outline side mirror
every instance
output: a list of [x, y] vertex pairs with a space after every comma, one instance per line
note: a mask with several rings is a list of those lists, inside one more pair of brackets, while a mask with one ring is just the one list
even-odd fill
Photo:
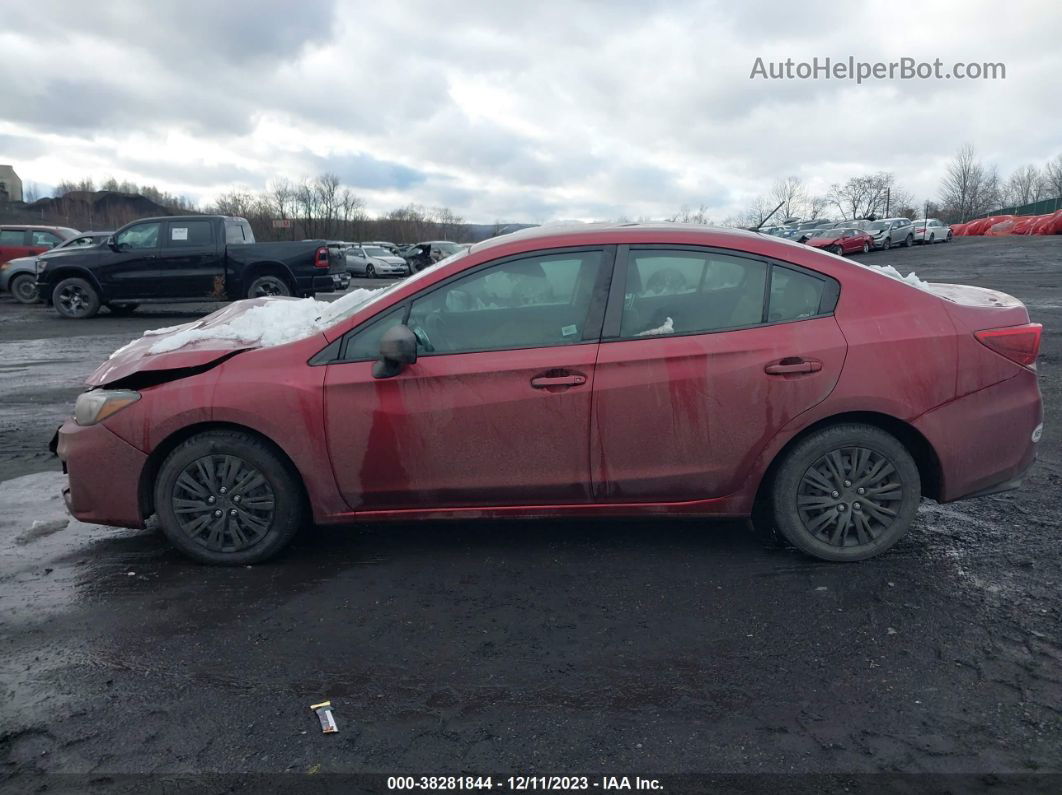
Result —
[[372, 373], [374, 378], [389, 378], [398, 374], [408, 365], [414, 364], [417, 360], [417, 339], [413, 332], [405, 325], [397, 325], [384, 333], [380, 341], [379, 359], [373, 365]]
[[107, 238], [106, 243], [108, 247], [117, 252], [121, 250], [116, 241], [115, 236], [111, 236]]

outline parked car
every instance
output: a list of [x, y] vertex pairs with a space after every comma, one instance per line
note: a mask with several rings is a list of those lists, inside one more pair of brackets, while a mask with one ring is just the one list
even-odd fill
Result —
[[403, 255], [409, 265], [412, 273], [426, 268], [461, 251], [461, 245], [448, 241], [428, 241], [409, 247]]
[[400, 255], [399, 246], [387, 241], [364, 241], [360, 244], [366, 246], [377, 246], [384, 249], [393, 255]]
[[953, 236], [951, 228], [938, 219], [934, 218], [927, 219], [919, 219], [915, 224], [913, 228], [913, 240], [922, 243], [931, 243], [938, 242], [943, 243], [950, 242]]
[[849, 227], [819, 230], [807, 240], [806, 245], [811, 247], [824, 249], [839, 255], [869, 252], [872, 246], [872, 237], [863, 230]]
[[[533, 229], [479, 243], [470, 251], [370, 295], [351, 294], [332, 305], [326, 322], [308, 323], [301, 339], [269, 347], [223, 331], [263, 305], [276, 314], [299, 302], [278, 298], [239, 302], [195, 323], [127, 344], [91, 375], [73, 413], [52, 441], [69, 479], [64, 494], [71, 513], [82, 521], [139, 528], [153, 515], [172, 544], [196, 561], [245, 565], [276, 555], [302, 527], [379, 520], [613, 516], [749, 516], [774, 527], [799, 550], [827, 560], [858, 561], [886, 551], [907, 532], [923, 496], [944, 502], [1015, 488], [1036, 456], [1044, 418], [1035, 367], [1041, 332], [1021, 302], [998, 292], [952, 284], [916, 286], [880, 271], [775, 238], [736, 230], [626, 225]], [[189, 333], [216, 338], [181, 348]]]
[[898, 245], [908, 247], [914, 242], [914, 233], [911, 220], [906, 218], [889, 218], [875, 221], [865, 225], [864, 230], [872, 237], [872, 247], [885, 250]]
[[346, 250], [346, 270], [353, 275], [363, 275], [367, 278], [374, 278], [378, 276], [404, 276], [410, 274], [410, 268], [405, 259], [379, 246], [365, 244], [354, 246]]
[[59, 314], [67, 318], [86, 318], [94, 316], [103, 305], [115, 313], [131, 312], [141, 303], [162, 303], [224, 301], [261, 296], [307, 296], [336, 289], [327, 246], [323, 240], [256, 243], [249, 223], [240, 217], [200, 215], [142, 219], [122, 227], [102, 247], [70, 251], [57, 261], [39, 260], [37, 286], [42, 300], [52, 303]]
[[42, 253], [79, 234], [78, 230], [65, 227], [16, 224], [0, 224], [0, 264], [17, 258], [31, 256]]
[[112, 233], [105, 232], [86, 232], [65, 240], [49, 250], [37, 256], [20, 257], [0, 265], [0, 290], [10, 292], [19, 303], [30, 304], [39, 301], [36, 284], [38, 259], [51, 260], [72, 249], [89, 248], [102, 245]]

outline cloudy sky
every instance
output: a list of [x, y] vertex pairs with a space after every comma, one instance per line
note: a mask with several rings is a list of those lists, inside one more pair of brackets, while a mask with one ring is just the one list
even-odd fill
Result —
[[[0, 163], [12, 163], [25, 181], [46, 185], [82, 177], [130, 179], [204, 201], [234, 187], [261, 189], [277, 175], [295, 179], [331, 170], [356, 190], [373, 213], [409, 203], [448, 207], [475, 222], [667, 216], [683, 205], [706, 205], [717, 221], [738, 212], [780, 176], [800, 176], [816, 191], [856, 174], [887, 169], [918, 199], [935, 196], [946, 163], [961, 143], [969, 142], [1004, 174], [1025, 163], [1042, 163], [1062, 152], [1062, 119], [1058, 99], [1062, 59], [1062, 6], [1055, 0], [978, 3], [676, 2], [344, 2], [340, 0], [161, 0], [157, 2], [4, 0], [0, 40]], [[749, 80], [757, 56], [769, 61], [849, 58], [866, 61], [927, 60], [1006, 63], [1006, 80], [916, 81]]]

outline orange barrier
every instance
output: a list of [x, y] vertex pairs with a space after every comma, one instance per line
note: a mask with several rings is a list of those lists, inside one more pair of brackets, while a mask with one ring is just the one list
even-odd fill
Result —
[[1049, 214], [1033, 216], [1002, 215], [979, 219], [962, 224], [951, 225], [953, 236], [1000, 236], [1023, 235], [1045, 235], [1062, 234], [1062, 209]]

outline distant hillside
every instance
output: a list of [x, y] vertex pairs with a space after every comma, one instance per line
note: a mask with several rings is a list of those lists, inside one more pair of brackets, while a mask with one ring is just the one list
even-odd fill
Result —
[[30, 204], [10, 203], [3, 214], [9, 220], [68, 226], [82, 230], [97, 229], [114, 229], [137, 218], [153, 216], [166, 216], [175, 214], [170, 209], [142, 195], [107, 191], [72, 191], [60, 197], [43, 198]]

